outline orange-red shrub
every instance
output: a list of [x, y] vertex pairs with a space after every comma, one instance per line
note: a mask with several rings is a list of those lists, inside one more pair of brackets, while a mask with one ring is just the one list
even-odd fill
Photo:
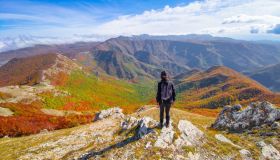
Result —
[[32, 134], [37, 133], [44, 129], [51, 130], [73, 127], [78, 125], [88, 123], [92, 121], [93, 117], [92, 115], [78, 115], [72, 116], [62, 117], [43, 115], [34, 115], [32, 116], [18, 116], [4, 117], [0, 117], [0, 137], [7, 136], [5, 135], [12, 136], [19, 136]]

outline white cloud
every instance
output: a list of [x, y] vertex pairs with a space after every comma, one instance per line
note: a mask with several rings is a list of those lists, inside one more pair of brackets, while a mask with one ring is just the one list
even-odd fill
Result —
[[256, 22], [261, 23], [275, 23], [280, 22], [280, 17], [277, 16], [267, 15], [254, 16], [246, 15], [243, 14], [241, 15], [234, 16], [224, 19], [223, 24], [227, 24], [240, 23], [258, 23]]
[[180, 6], [172, 8], [168, 6], [161, 10], [156, 10], [146, 11], [141, 14], [135, 15], [128, 15], [122, 16], [116, 19], [100, 25], [97, 29], [99, 33], [118, 34], [124, 34], [128, 35], [145, 33], [150, 34], [177, 34], [200, 33], [210, 33], [216, 35], [222, 35], [224, 36], [236, 34], [241, 35], [247, 35], [259, 33], [266, 33], [270, 27], [280, 22], [280, 0], [206, 0], [204, 1], [197, 1], [184, 6]]
[[[279, 34], [273, 30], [280, 22], [280, 0], [204, 0], [190, 3], [186, 5], [174, 7], [166, 6], [160, 10], [149, 10], [137, 15], [123, 15], [115, 19], [104, 22], [99, 22], [96, 18], [103, 14], [102, 12], [94, 14], [85, 13], [80, 11], [54, 6], [33, 6], [30, 12], [35, 14], [14, 14], [0, 13], [0, 19], [11, 19], [28, 20], [40, 23], [40, 25], [35, 25], [30, 28], [29, 26], [19, 26], [11, 27], [10, 31], [4, 30], [0, 30], [0, 35], [8, 34], [13, 35], [24, 32], [31, 35], [50, 36], [69, 36], [75, 34], [85, 35], [89, 34], [108, 35], [125, 35], [148, 34], [156, 35], [179, 34], [207, 33], [219, 36], [225, 36], [243, 38], [253, 37], [257, 35], [261, 35], [267, 39], [270, 37], [275, 39], [280, 38]], [[94, 8], [90, 8], [87, 10], [94, 10]]]

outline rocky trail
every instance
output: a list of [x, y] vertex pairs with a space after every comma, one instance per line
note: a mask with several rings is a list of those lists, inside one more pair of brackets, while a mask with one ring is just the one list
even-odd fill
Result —
[[[164, 127], [161, 129], [158, 128], [158, 108], [152, 107], [148, 107], [148, 109], [142, 109], [135, 113], [130, 115], [124, 115], [121, 109], [115, 108], [104, 110], [98, 113], [93, 123], [72, 128], [53, 131], [46, 131], [36, 135], [16, 138], [4, 138], [0, 139], [0, 157], [7, 159], [18, 159], [22, 160], [33, 159], [79, 159], [83, 160], [90, 159], [170, 159], [179, 160], [188, 159], [193, 160], [210, 159], [241, 159], [245, 160], [258, 159], [263, 159], [280, 160], [280, 155], [279, 136], [262, 137], [251, 135], [247, 133], [231, 133], [224, 131], [220, 131], [210, 128], [211, 124], [219, 124], [220, 128], [222, 123], [215, 122], [215, 119], [198, 115], [174, 108], [171, 111], [172, 123], [168, 128]], [[222, 119], [221, 116], [216, 120]]]

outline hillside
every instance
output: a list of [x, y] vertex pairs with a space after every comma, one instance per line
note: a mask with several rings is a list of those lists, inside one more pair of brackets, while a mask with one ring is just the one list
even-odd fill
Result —
[[262, 68], [258, 70], [253, 71], [246, 73], [249, 77], [257, 81], [268, 88], [273, 91], [275, 91], [279, 92], [280, 90], [280, 64], [275, 64], [277, 65], [273, 65]]
[[49, 79], [51, 79], [56, 76], [61, 72], [71, 72], [71, 70], [74, 70], [79, 69], [79, 66], [75, 64], [72, 60], [69, 59], [64, 56], [57, 54], [44, 54], [42, 55], [38, 55], [22, 58], [14, 58], [4, 65], [0, 67], [0, 87], [2, 86], [17, 85], [33, 85], [38, 84], [44, 80], [48, 78]]
[[0, 138], [6, 135], [15, 136], [26, 135], [39, 132], [43, 129], [51, 130], [71, 127], [81, 124], [88, 123], [92, 119], [94, 114], [101, 109], [107, 108], [111, 106], [121, 106], [127, 112], [135, 111], [140, 106], [149, 103], [154, 95], [154, 81], [144, 78], [138, 80], [133, 82], [118, 79], [101, 73], [97, 74], [85, 70], [78, 64], [74, 61], [60, 54], [45, 54], [28, 57], [13, 59], [0, 68], [0, 78], [1, 82], [0, 93]]
[[231, 104], [241, 103], [242, 104], [247, 104], [253, 101], [262, 100], [269, 100], [276, 104], [279, 104], [279, 95], [272, 93], [271, 91], [255, 81], [229, 68], [222, 66], [216, 66], [209, 69], [205, 71], [200, 71], [190, 72], [194, 74], [187, 74], [187, 76], [180, 76], [174, 77], [176, 87], [179, 94], [177, 105], [181, 107], [188, 108], [194, 108], [198, 107], [215, 109], [216, 108]]
[[119, 160], [124, 159], [204, 159], [213, 160], [236, 159], [266, 159], [273, 160], [280, 157], [279, 148], [280, 143], [276, 136], [259, 136], [263, 133], [267, 133], [266, 130], [255, 131], [249, 135], [247, 133], [235, 134], [216, 130], [209, 128], [216, 119], [183, 111], [175, 108], [171, 110], [172, 126], [161, 129], [157, 128], [158, 118], [158, 109], [153, 107], [149, 107], [141, 111], [133, 113], [129, 115], [123, 115], [120, 110], [114, 109], [104, 111], [99, 114], [108, 113], [101, 118], [92, 123], [68, 129], [56, 131], [46, 131], [36, 135], [17, 138], [4, 138], [0, 139], [0, 157], [7, 160], [14, 159], [66, 159], [115, 159]]

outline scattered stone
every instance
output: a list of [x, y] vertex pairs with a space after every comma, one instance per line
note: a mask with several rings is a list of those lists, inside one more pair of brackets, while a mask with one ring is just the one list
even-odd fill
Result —
[[216, 134], [215, 137], [216, 139], [222, 142], [230, 144], [235, 147], [240, 148], [241, 148], [241, 147], [235, 144], [230, 140], [221, 134]]
[[186, 160], [187, 158], [182, 155], [175, 155], [175, 160]]
[[150, 140], [149, 143], [148, 141], [145, 147], [145, 149], [148, 149], [152, 147]]
[[157, 139], [154, 146], [157, 147], [161, 148], [165, 148], [169, 147], [172, 144], [175, 132], [174, 133], [172, 123], [170, 120], [170, 124], [169, 127], [166, 127], [164, 126], [161, 131], [160, 135]]
[[240, 151], [239, 149], [239, 152], [243, 160], [253, 160], [252, 155], [253, 154], [249, 153], [251, 152], [245, 149], [241, 149]]
[[240, 105], [236, 105], [232, 107], [226, 105], [220, 113], [214, 124], [212, 124], [212, 128], [220, 130], [228, 130], [232, 132], [243, 132], [246, 130], [254, 128], [252, 127], [260, 126], [266, 124], [273, 124], [275, 121], [280, 120], [280, 109], [275, 108], [275, 106], [268, 102], [258, 102], [254, 103], [251, 103], [245, 110], [241, 111], [240, 112], [241, 107]]
[[201, 160], [200, 155], [201, 154], [189, 152], [188, 154], [188, 158], [186, 159], [191, 160]]
[[17, 103], [30, 104], [35, 101], [41, 101], [42, 99], [40, 95], [39, 97], [39, 94], [48, 92], [52, 93], [56, 96], [65, 96], [70, 94], [66, 92], [58, 90], [52, 85], [48, 82], [43, 82], [38, 85], [30, 86], [26, 85], [18, 86], [8, 86], [0, 87], [0, 92], [9, 95], [9, 98], [5, 99], [0, 101], [0, 103]]
[[273, 160], [280, 160], [280, 152], [270, 144], [268, 145], [263, 141], [261, 141], [257, 143], [257, 146], [261, 148], [262, 155], [264, 159]]
[[175, 144], [177, 147], [190, 146], [198, 145], [202, 143], [201, 139], [204, 137], [204, 133], [195, 126], [190, 122], [186, 120], [180, 120], [178, 126], [178, 128], [181, 133], [180, 137], [177, 140], [176, 138]]
[[[113, 141], [114, 134], [117, 128], [117, 122], [111, 119], [105, 119], [104, 121], [100, 122], [93, 123], [79, 129], [73, 131], [64, 135], [61, 135], [60, 138], [49, 139], [49, 140], [34, 146], [24, 149], [22, 155], [18, 159], [22, 160], [39, 159], [64, 159], [65, 155], [72, 153], [73, 151], [77, 151], [82, 149], [90, 145], [90, 144], [97, 143], [96, 139], [98, 138], [101, 144], [106, 143]], [[37, 134], [38, 138], [43, 137], [42, 134]], [[104, 141], [100, 140], [103, 139]]]
[[101, 120], [105, 118], [111, 117], [114, 118], [124, 118], [124, 114], [122, 113], [122, 109], [118, 108], [119, 107], [113, 107], [115, 108], [111, 108], [106, 110], [102, 110], [101, 112], [97, 113], [95, 118], [94, 121]]

